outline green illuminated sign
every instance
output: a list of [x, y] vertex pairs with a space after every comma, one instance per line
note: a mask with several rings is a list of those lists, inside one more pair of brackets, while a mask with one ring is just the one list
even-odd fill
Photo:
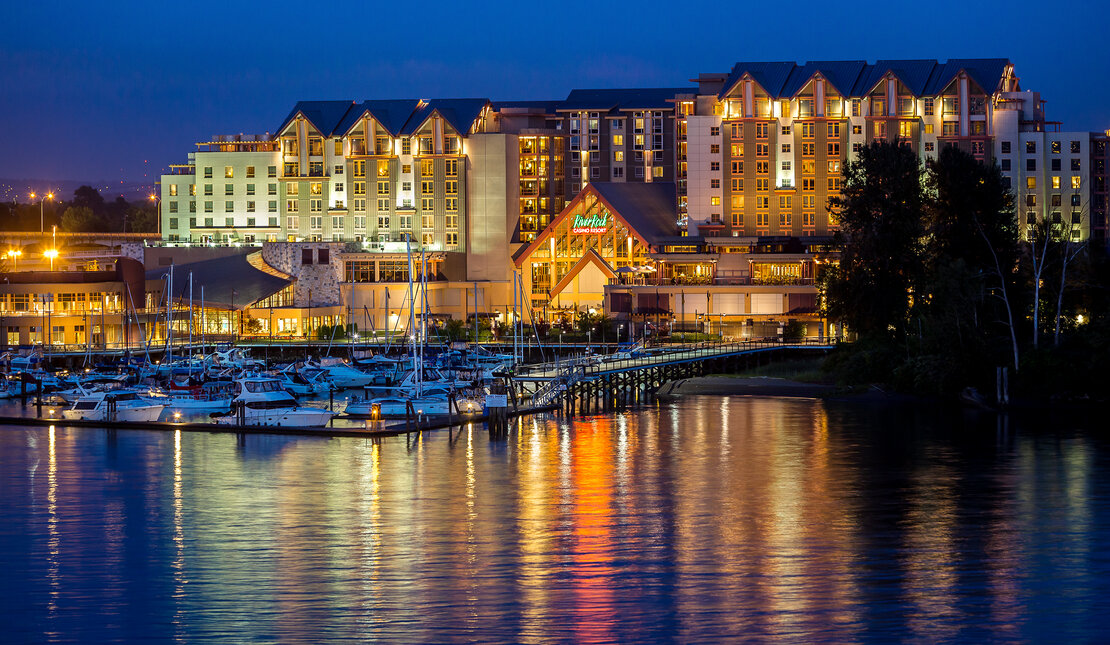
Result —
[[596, 214], [576, 214], [573, 219], [571, 232], [577, 234], [602, 234], [608, 231], [610, 220], [610, 215], [606, 210]]

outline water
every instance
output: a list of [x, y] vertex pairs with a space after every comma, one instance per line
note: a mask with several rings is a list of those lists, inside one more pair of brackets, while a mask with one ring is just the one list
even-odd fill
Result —
[[994, 417], [915, 408], [840, 406], [815, 401], [732, 397], [697, 397], [657, 409], [574, 420], [527, 421], [505, 442], [491, 442], [482, 428], [380, 440], [248, 436], [241, 447], [233, 435], [63, 429], [0, 428], [0, 641], [130, 641], [319, 642], [328, 640], [578, 642], [770, 640], [783, 641], [1101, 640], [1110, 621], [1108, 443], [1104, 434], [1066, 424], [1014, 419], [1001, 431]]

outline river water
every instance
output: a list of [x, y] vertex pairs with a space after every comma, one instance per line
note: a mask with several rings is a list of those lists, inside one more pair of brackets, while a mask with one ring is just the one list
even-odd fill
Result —
[[917, 407], [848, 405], [800, 399], [693, 397], [657, 408], [570, 420], [551, 418], [524, 421], [505, 441], [491, 441], [482, 427], [373, 440], [250, 436], [239, 446], [234, 435], [0, 427], [0, 641], [126, 641], [319, 642], [344, 639], [398, 642], [718, 642], [737, 639], [787, 641], [1102, 640], [1110, 623], [1110, 443], [1100, 428], [1056, 420], [1010, 419]]

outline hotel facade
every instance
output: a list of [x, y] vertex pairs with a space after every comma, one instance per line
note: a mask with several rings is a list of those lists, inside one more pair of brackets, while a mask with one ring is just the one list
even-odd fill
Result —
[[[925, 163], [946, 146], [956, 146], [988, 164], [997, 162], [1014, 193], [1020, 226], [1048, 219], [1073, 239], [1105, 244], [1107, 136], [1064, 131], [1047, 117], [1039, 94], [1022, 88], [1012, 64], [1006, 59], [736, 63], [729, 72], [700, 74], [688, 87], [572, 91], [562, 100], [497, 102], [475, 99], [301, 102], [296, 104], [271, 135], [213, 137], [161, 178], [162, 246], [264, 246], [254, 265], [295, 256], [273, 270], [289, 279], [286, 306], [328, 310], [366, 330], [403, 326], [410, 253], [417, 273], [428, 276], [429, 298], [417, 304], [444, 318], [511, 317], [515, 296], [525, 301], [520, 314], [550, 321], [599, 308], [631, 324], [678, 326], [737, 336], [775, 336], [790, 322], [803, 323], [809, 336], [832, 333], [818, 315], [815, 281], [824, 262], [836, 261], [832, 238], [838, 227], [827, 203], [840, 192], [844, 165], [873, 140], [906, 141]], [[323, 248], [327, 270], [318, 269]]]

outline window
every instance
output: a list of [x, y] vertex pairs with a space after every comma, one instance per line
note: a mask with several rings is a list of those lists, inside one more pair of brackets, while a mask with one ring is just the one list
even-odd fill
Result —
[[596, 179], [600, 177], [600, 167], [590, 167], [590, 176], [592, 179]]
[[211, 184], [205, 184], [204, 187], [204, 195], [207, 196], [212, 196], [213, 194], [213, 185]]
[[1035, 141], [1026, 141], [1026, 153], [1031, 154], [1035, 154], [1037, 149]]
[[169, 212], [172, 213], [177, 213], [178, 211], [178, 204], [176, 201], [173, 201], [169, 202]]
[[768, 136], [768, 124], [762, 122], [760, 123], [756, 123], [756, 137], [762, 139], [766, 139]]
[[1051, 147], [1051, 152], [1054, 154], [1061, 154], [1062, 145], [1060, 141], [1052, 141], [1050, 145]]
[[1001, 159], [1001, 169], [1003, 172], [1007, 172], [1011, 171], [1011, 159]]
[[711, 126], [710, 129], [710, 136], [720, 136], [720, 127], [716, 126]]
[[663, 175], [663, 167], [659, 166], [654, 166], [652, 169], [652, 174], [653, 178], [661, 178]]
[[[861, 152], [862, 144], [858, 142], [854, 142], [852, 145], [852, 152], [857, 155]], [[932, 142], [925, 142], [926, 151], [932, 151]]]
[[781, 162], [781, 170], [785, 172], [789, 172], [791, 169], [791, 165], [792, 167], [791, 161], [787, 160]]
[[1036, 190], [1036, 177], [1028, 177], [1026, 180], [1026, 186], [1028, 190]]
[[1081, 170], [1081, 160], [1078, 158], [1072, 158], [1070, 164], [1070, 169], [1077, 172]]
[[333, 174], [336, 175], [342, 175], [344, 171], [344, 169], [343, 165], [335, 165], [333, 170]]
[[1081, 187], [1081, 176], [1071, 176], [1071, 185], [1072, 189], [1079, 190]]
[[1058, 158], [1054, 158], [1050, 160], [1050, 166], [1051, 170], [1057, 172], [1061, 171], [1061, 160]]
[[827, 123], [827, 134], [828, 138], [833, 139], [837, 139], [841, 136], [840, 131], [841, 123]]
[[310, 216], [310, 228], [313, 230], [322, 230], [322, 216]]
[[214, 201], [205, 201], [204, 206], [204, 212], [209, 213], [214, 211]]
[[256, 208], [256, 202], [254, 201], [247, 201], [246, 204], [246, 211], [249, 212], [255, 212]]
[[1011, 141], [1001, 141], [1001, 154], [1009, 154], [1011, 151]]
[[225, 184], [225, 195], [234, 195], [234, 184]]
[[317, 213], [322, 211], [322, 206], [323, 200], [319, 199], [310, 199], [310, 212]]
[[271, 178], [277, 177], [277, 165], [271, 165], [267, 167], [267, 176]]
[[208, 217], [207, 216], [204, 220], [204, 226], [209, 228], [214, 226], [214, 218]]
[[926, 116], [934, 116], [934, 98], [925, 98], [923, 101], [923, 114]]
[[449, 247], [458, 247], [458, 231], [448, 231], [445, 235], [445, 245]]
[[837, 142], [827, 143], [827, 150], [828, 156], [833, 157], [839, 158], [840, 154], [840, 144]]
[[1081, 154], [1081, 142], [1074, 140], [1070, 142], [1070, 152], [1073, 154]]
[[718, 144], [711, 144], [710, 147], [710, 154], [720, 154], [720, 145]]
[[716, 172], [720, 171], [720, 162], [718, 161], [712, 161], [714, 162], [710, 162], [710, 170], [714, 172]]
[[1026, 160], [1026, 171], [1031, 172], [1035, 172], [1037, 166], [1036, 159], [1030, 158]]
[[850, 105], [851, 111], [851, 116], [857, 117], [861, 116], [861, 100], [857, 98], [855, 99], [851, 99]]
[[985, 141], [971, 141], [971, 151], [973, 155], [985, 155]]
[[289, 199], [287, 202], [286, 211], [290, 213], [294, 213], [298, 212], [299, 208], [299, 202], [293, 199]]
[[277, 212], [278, 208], [278, 204], [277, 200], [268, 200], [268, 212]]
[[203, 174], [204, 178], [208, 178], [209, 179], [213, 177], [213, 171], [212, 167], [204, 167], [204, 172]]
[[177, 229], [178, 227], [178, 218], [170, 218], [169, 221], [169, 227], [172, 229]]
[[802, 123], [802, 139], [811, 139], [815, 137], [815, 132], [816, 128], [814, 123]]
[[1061, 195], [1057, 194], [1052, 194], [1054, 195], [1050, 195], [1050, 206], [1057, 208], [1061, 206]]
[[862, 135], [862, 126], [860, 125], [853, 125], [852, 128], [852, 134], [855, 135]]
[[927, 124], [924, 124], [924, 133], [927, 134], [933, 134], [934, 132], [934, 128], [933, 124], [929, 123], [925, 123]]

